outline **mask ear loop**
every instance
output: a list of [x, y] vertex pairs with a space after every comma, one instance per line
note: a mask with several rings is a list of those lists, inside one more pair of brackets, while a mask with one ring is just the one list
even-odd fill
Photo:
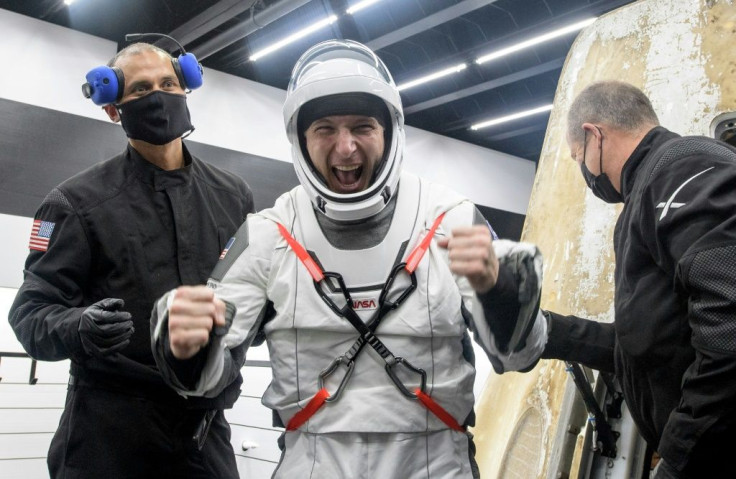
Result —
[[599, 176], [604, 174], [604, 172], [602, 168], [602, 143], [604, 138], [601, 129], [597, 126], [594, 127], [598, 130], [601, 139], [599, 147], [599, 167], [600, 171]]
[[184, 135], [180, 137], [182, 140], [187, 138], [189, 136], [195, 131], [195, 127], [193, 126], [192, 125], [192, 129], [188, 132], [184, 134]]

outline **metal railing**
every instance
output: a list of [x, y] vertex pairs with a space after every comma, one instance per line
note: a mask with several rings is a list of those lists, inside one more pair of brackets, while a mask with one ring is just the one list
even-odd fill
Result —
[[[0, 365], [3, 358], [26, 358], [31, 359], [30, 372], [29, 377], [28, 384], [34, 385], [38, 382], [38, 378], [36, 376], [37, 360], [33, 359], [27, 353], [21, 352], [6, 352], [0, 351]], [[2, 377], [0, 377], [0, 381], [2, 381]]]

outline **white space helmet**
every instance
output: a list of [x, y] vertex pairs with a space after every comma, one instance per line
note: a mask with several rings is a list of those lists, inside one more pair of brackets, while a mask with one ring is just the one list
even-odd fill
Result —
[[[315, 206], [330, 218], [340, 221], [358, 220], [372, 216], [382, 210], [396, 190], [399, 179], [404, 145], [404, 116], [399, 93], [388, 70], [381, 60], [366, 46], [350, 40], [331, 40], [314, 45], [300, 57], [293, 70], [287, 92], [283, 113], [287, 136], [292, 146], [292, 155], [297, 176]], [[306, 103], [316, 99], [342, 94], [357, 94], [373, 95], [386, 103], [390, 124], [385, 124], [386, 138], [383, 160], [376, 168], [372, 182], [364, 191], [347, 194], [336, 193], [330, 190], [314, 167], [306, 152], [298, 126], [299, 111]]]

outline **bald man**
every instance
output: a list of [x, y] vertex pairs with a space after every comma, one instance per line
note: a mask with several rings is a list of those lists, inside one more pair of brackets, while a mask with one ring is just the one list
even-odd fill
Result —
[[183, 284], [197, 284], [206, 280], [228, 239], [254, 208], [250, 190], [241, 178], [200, 161], [190, 154], [181, 138], [193, 130], [186, 102], [185, 81], [169, 53], [149, 44], [132, 44], [117, 54], [107, 66], [120, 82], [117, 98], [103, 107], [113, 122], [120, 122], [129, 139], [126, 151], [77, 175], [52, 190], [37, 210], [24, 279], [10, 312], [10, 322], [21, 344], [35, 360], [72, 360], [66, 405], [47, 458], [51, 478], [145, 478], [149, 477], [232, 478], [238, 475], [223, 409], [231, 407], [239, 393], [239, 380], [213, 398], [184, 399], [164, 384], [152, 356], [148, 323], [153, 301], [167, 291]]

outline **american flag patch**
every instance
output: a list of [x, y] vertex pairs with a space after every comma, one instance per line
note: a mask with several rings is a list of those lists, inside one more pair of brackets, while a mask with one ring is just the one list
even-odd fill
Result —
[[231, 237], [228, 241], [220, 256], [219, 257], [220, 260], [224, 259], [228, 251], [234, 242], [235, 241], [235, 237]]
[[34, 220], [29, 243], [29, 249], [45, 252], [48, 248], [50, 238], [54, 229], [55, 223], [41, 220]]

